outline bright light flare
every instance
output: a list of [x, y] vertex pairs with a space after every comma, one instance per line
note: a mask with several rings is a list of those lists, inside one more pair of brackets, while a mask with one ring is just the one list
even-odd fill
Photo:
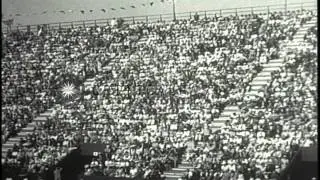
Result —
[[69, 83], [65, 84], [64, 85], [61, 91], [62, 91], [63, 96], [68, 98], [72, 96], [76, 93], [76, 90], [74, 85], [68, 82]]

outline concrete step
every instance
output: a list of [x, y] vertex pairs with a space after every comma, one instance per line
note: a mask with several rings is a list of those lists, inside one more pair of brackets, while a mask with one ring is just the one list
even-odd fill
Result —
[[6, 142], [4, 145], [6, 144], [11, 145], [16, 144], [13, 142]]
[[[172, 171], [181, 172], [186, 172], [187, 169], [183, 168], [172, 168]], [[190, 169], [188, 170], [194, 170], [192, 169], [194, 168]]]
[[298, 49], [302, 47], [300, 46], [305, 46], [304, 43], [305, 45], [304, 38], [302, 37], [301, 37], [294, 38], [297, 40], [297, 42], [301, 43], [299, 44], [295, 47], [289, 47], [293, 49], [298, 48]]
[[303, 41], [305, 34], [305, 33], [301, 34], [296, 34], [294, 37], [295, 41], [296, 40], [302, 39]]
[[45, 116], [39, 116], [35, 118], [34, 121], [40, 121], [44, 122], [47, 121], [47, 117]]
[[287, 73], [287, 76], [294, 76], [296, 74], [294, 73]]
[[248, 92], [244, 95], [247, 96], [256, 96], [258, 94], [258, 90], [253, 90]]
[[[306, 31], [305, 31], [301, 29], [299, 29], [301, 30], [297, 32], [294, 36], [295, 37], [297, 35], [305, 35], [306, 33]], [[308, 30], [307, 29], [307, 28], [304, 27], [304, 29]]]
[[214, 125], [216, 124], [210, 123], [209, 126], [211, 130], [216, 129], [220, 129], [222, 127], [218, 126]]
[[29, 134], [33, 132], [29, 132], [23, 131], [24, 132], [19, 132], [18, 135], [20, 137], [25, 137]]
[[262, 86], [268, 83], [266, 82], [268, 81], [253, 81], [249, 84], [253, 87], [254, 86]]
[[294, 36], [295, 42], [302, 43], [304, 43], [304, 38], [305, 34], [298, 34]]
[[223, 113], [218, 117], [229, 117], [230, 115], [229, 114], [225, 114]]
[[273, 59], [268, 62], [270, 63], [279, 63], [281, 64], [285, 61], [283, 59]]
[[261, 77], [270, 76], [271, 74], [271, 72], [269, 72], [261, 71], [258, 75], [257, 77]]
[[315, 18], [311, 19], [311, 20], [306, 22], [306, 25], [312, 24], [313, 25], [317, 24], [317, 20], [318, 19]]
[[217, 119], [214, 120], [215, 123], [225, 123], [225, 121], [230, 120], [230, 115], [226, 116], [221, 117], [221, 116]]
[[310, 24], [305, 24], [301, 27], [300, 28], [297, 33], [300, 32], [305, 32], [309, 29], [314, 26], [316, 26], [316, 23], [308, 23]]
[[[252, 80], [254, 81], [265, 81], [265, 82], [269, 80], [271, 80], [271, 76], [259, 76], [259, 75]], [[270, 73], [270, 72], [269, 71], [269, 73]]]
[[194, 169], [194, 167], [192, 165], [188, 164], [189, 165], [185, 164], [182, 164], [178, 165], [178, 168], [185, 169]]
[[212, 125], [216, 127], [224, 127], [225, 126], [225, 122], [212, 122]]
[[14, 144], [15, 144], [17, 143], [7, 142], [1, 146], [3, 147], [1, 148], [5, 148], [12, 149]]
[[49, 112], [47, 111], [45, 112], [40, 114], [39, 116], [42, 117], [50, 117], [52, 113], [53, 112]]
[[262, 109], [258, 107], [255, 107], [251, 110], [258, 112], [263, 111], [261, 112], [265, 112], [265, 109]]
[[22, 131], [29, 132], [33, 132], [35, 128], [36, 127], [27, 126], [27, 127], [22, 129]]
[[239, 108], [236, 106], [229, 106], [225, 107], [224, 111], [225, 109], [225, 111], [228, 110], [233, 111], [237, 111]]
[[188, 161], [184, 160], [182, 160], [180, 164], [181, 165], [190, 165], [192, 164]]
[[177, 175], [165, 174], [164, 172], [163, 176], [167, 179], [178, 179], [182, 177], [182, 175]]
[[[288, 43], [286, 47], [294, 49], [299, 47], [300, 45], [296, 43], [289, 43], [289, 45]], [[304, 41], [300, 41], [299, 43], [302, 42]]]
[[222, 113], [223, 115], [224, 113], [224, 117], [227, 116], [233, 115], [235, 113], [239, 111], [239, 109], [237, 110], [227, 110]]
[[256, 86], [251, 86], [251, 90], [258, 90], [262, 88], [264, 86], [258, 85], [254, 85]]
[[166, 179], [164, 180], [179, 180], [181, 178], [171, 177], [166, 177], [164, 176], [162, 177]]
[[164, 172], [163, 175], [168, 176], [168, 175], [171, 176], [180, 176], [180, 177], [184, 175], [185, 173], [186, 171], [187, 173], [186, 169], [185, 172], [181, 172], [182, 171], [178, 172], [171, 171], [167, 172]]
[[229, 116], [230, 114], [234, 114], [233, 113], [238, 111], [238, 109], [233, 107], [229, 108], [227, 107], [229, 106], [227, 106], [220, 115], [219, 118], [221, 115], [225, 116]]
[[268, 81], [252, 81], [250, 84], [251, 88], [259, 86], [263, 86], [263, 85], [268, 83]]
[[273, 72], [280, 69], [280, 67], [266, 67], [262, 70], [265, 72]]
[[90, 83], [95, 81], [95, 78], [90, 78], [86, 79], [87, 80], [83, 83]]
[[19, 131], [21, 132], [17, 133], [17, 135], [13, 137], [9, 138], [9, 140], [12, 138], [18, 138], [16, 139], [20, 138], [18, 139], [26, 137], [26, 134], [22, 133], [24, 131]]
[[317, 21], [310, 21], [308, 22], [301, 27], [305, 28], [310, 28], [316, 25], [317, 25]]
[[7, 142], [11, 142], [19, 144], [18, 143], [20, 142], [20, 138], [18, 137], [11, 137], [13, 138], [9, 138]]
[[37, 123], [34, 121], [30, 123], [29, 122], [28, 126], [33, 127], [37, 127]]
[[169, 177], [171, 176], [166, 177], [165, 175], [161, 175], [161, 179], [162, 178], [166, 180], [178, 180], [182, 177]]
[[263, 67], [265, 68], [269, 67], [267, 68], [274, 67], [280, 67], [284, 64], [277, 62], [269, 62], [268, 64], [264, 64]]
[[45, 111], [51, 113], [54, 111], [54, 108], [50, 108]]
[[210, 123], [209, 128], [210, 128], [212, 132], [214, 132], [220, 129], [222, 127], [218, 126], [220, 127], [212, 125]]

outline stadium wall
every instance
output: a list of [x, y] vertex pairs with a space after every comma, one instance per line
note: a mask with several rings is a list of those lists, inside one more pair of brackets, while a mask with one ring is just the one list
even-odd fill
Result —
[[318, 178], [318, 162], [317, 153], [318, 149], [317, 145], [313, 147], [303, 148], [305, 147], [303, 147], [299, 149], [299, 150], [290, 163], [290, 164], [287, 169], [283, 172], [281, 176], [281, 180], [310, 180], [314, 177]]

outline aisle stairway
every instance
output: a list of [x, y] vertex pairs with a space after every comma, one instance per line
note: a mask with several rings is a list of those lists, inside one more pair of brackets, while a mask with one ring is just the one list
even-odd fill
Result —
[[313, 26], [317, 25], [317, 18], [313, 17], [315, 18], [313, 18], [305, 24], [299, 28], [298, 32], [294, 35], [293, 40], [294, 41], [289, 42], [286, 47], [288, 49], [294, 49], [298, 48], [299, 50], [299, 46], [304, 40], [304, 35], [307, 33], [308, 29], [312, 27]]
[[182, 177], [186, 175], [189, 169], [190, 171], [194, 170], [194, 168], [191, 163], [186, 161], [185, 158], [185, 156], [181, 157], [184, 159], [177, 167], [173, 168], [169, 171], [163, 172], [165, 173], [161, 176], [163, 177], [167, 180], [177, 180]]
[[[249, 86], [250, 86], [250, 90], [245, 93], [244, 96], [251, 96], [257, 94], [270, 79], [271, 81], [271, 72], [273, 72], [280, 69], [280, 68], [283, 64], [284, 60], [285, 52], [286, 52], [290, 49], [300, 48], [299, 47], [304, 40], [304, 36], [307, 32], [308, 29], [313, 26], [317, 23], [317, 19], [313, 18], [301, 27], [300, 27], [295, 35], [294, 34], [293, 40], [284, 45], [282, 51], [284, 54], [280, 55], [280, 58], [271, 60], [267, 64], [263, 64], [263, 69], [252, 81]], [[221, 114], [219, 118], [215, 120], [214, 121], [210, 126], [213, 132], [219, 129], [224, 126], [226, 122], [233, 113], [236, 113], [240, 111], [240, 110], [237, 105], [228, 105]]]
[[32, 133], [39, 122], [42, 122], [47, 120], [47, 119], [50, 115], [53, 110], [53, 108], [51, 108], [49, 109], [43, 113], [42, 113], [37, 117], [33, 119], [33, 122], [29, 123], [26, 127], [22, 128], [22, 129], [15, 137], [11, 137], [3, 144], [2, 145], [2, 157], [5, 157], [8, 150], [13, 148], [14, 144], [16, 144], [18, 145], [21, 138], [25, 138], [27, 135]]

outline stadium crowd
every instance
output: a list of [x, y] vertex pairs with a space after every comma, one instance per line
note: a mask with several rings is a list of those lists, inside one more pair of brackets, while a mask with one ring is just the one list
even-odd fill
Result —
[[[273, 73], [271, 82], [266, 85], [262, 92], [257, 94], [254, 99], [244, 98], [241, 106], [241, 112], [230, 117], [230, 121], [227, 122], [225, 127], [209, 136], [207, 141], [203, 140], [195, 149], [190, 150], [187, 154], [187, 159], [196, 166], [196, 170], [186, 175], [186, 179], [198, 178], [203, 179], [217, 178], [228, 179], [279, 179], [285, 171], [290, 161], [294, 156], [299, 147], [309, 147], [317, 144], [317, 127], [316, 123], [317, 115], [316, 110], [317, 95], [316, 91], [317, 77], [317, 54], [316, 49], [311, 49], [307, 48], [301, 51], [294, 50], [288, 54], [283, 68], [279, 71]], [[202, 134], [202, 139], [206, 135]]]
[[[38, 34], [16, 32], [5, 37], [6, 50], [2, 66], [3, 92], [2, 143], [9, 137], [14, 135], [37, 115], [55, 104], [64, 104], [54, 109], [48, 121], [38, 125], [34, 132], [8, 152], [6, 157], [2, 159], [3, 168], [9, 177], [30, 173], [36, 174], [45, 179], [47, 170], [68, 154], [70, 147], [78, 147], [82, 143], [107, 143], [105, 153], [96, 154], [91, 163], [85, 166], [85, 176], [93, 174], [120, 177], [131, 177], [141, 173], [147, 179], [159, 179], [162, 172], [175, 166], [192, 135], [191, 130], [195, 128], [201, 129], [218, 117], [227, 104], [235, 104], [242, 100], [249, 83], [261, 70], [261, 64], [279, 57], [281, 43], [292, 39], [299, 26], [312, 16], [307, 10], [302, 17], [297, 10], [285, 18], [281, 13], [271, 13], [270, 17], [263, 15], [246, 15], [202, 18], [198, 20], [179, 20], [175, 22], [139, 23], [117, 27], [78, 27], [70, 29], [54, 31], [44, 31]], [[219, 132], [209, 137], [210, 141], [204, 142], [203, 147], [190, 152], [190, 160], [201, 168], [200, 176], [207, 177], [214, 173], [219, 175], [241, 173], [247, 175], [239, 169], [249, 166], [254, 177], [272, 176], [286, 165], [291, 155], [280, 151], [289, 152], [288, 146], [276, 146], [278, 140], [288, 135], [297, 139], [283, 139], [283, 144], [295, 146], [303, 138], [314, 140], [311, 134], [291, 134], [294, 130], [293, 122], [281, 114], [305, 104], [314, 107], [314, 101], [303, 99], [302, 94], [294, 100], [289, 98], [292, 108], [283, 109], [283, 100], [272, 94], [275, 89], [268, 87], [265, 94], [254, 102], [245, 102], [242, 113], [234, 116], [226, 127]], [[316, 61], [312, 52], [301, 52], [287, 62], [295, 61], [291, 66], [296, 66], [299, 71], [312, 70], [307, 77], [298, 74], [292, 79], [305, 88], [313, 84], [303, 84], [305, 79], [313, 76]], [[269, 151], [274, 150], [274, 156], [283, 155], [282, 159], [273, 161], [274, 167], [268, 167], [271, 171], [266, 171], [267, 166], [262, 154], [269, 142]], [[75, 95], [69, 100], [61, 95], [61, 87], [69, 81], [77, 87]], [[185, 131], [181, 136], [164, 136], [163, 132], [171, 132], [173, 123], [178, 131]], [[263, 110], [256, 115], [249, 115], [246, 109], [251, 109], [250, 105], [257, 106]], [[293, 84], [278, 84], [272, 87], [292, 89]], [[305, 113], [304, 109], [300, 109], [294, 119], [309, 119], [299, 114]], [[265, 116], [275, 113], [280, 114], [280, 119], [275, 118], [271, 121]], [[246, 153], [260, 145], [259, 152], [255, 153], [256, 157]], [[269, 128], [267, 133], [261, 133], [260, 120], [264, 128]], [[301, 58], [310, 58], [310, 64], [305, 65]], [[285, 129], [284, 122], [288, 123], [287, 133], [277, 131]], [[230, 159], [240, 160], [239, 168], [235, 168], [235, 161]], [[88, 85], [84, 82], [90, 77], [94, 82]], [[288, 67], [283, 71], [294, 71], [295, 67]], [[277, 73], [273, 77], [274, 82], [279, 82]], [[315, 41], [309, 33], [305, 39]], [[289, 97], [295, 91], [291, 89], [285, 97]], [[252, 130], [246, 131], [248, 124], [253, 125]], [[220, 155], [214, 159], [212, 152]], [[207, 162], [206, 158], [212, 158], [212, 162]], [[208, 151], [212, 142], [214, 148]], [[299, 101], [298, 106], [291, 101]], [[234, 129], [242, 130], [235, 134]], [[251, 140], [258, 141], [252, 145]], [[270, 142], [264, 139], [269, 136]], [[256, 163], [252, 159], [261, 161]], [[256, 168], [261, 169], [258, 174]], [[156, 132], [160, 129], [165, 131]]]

